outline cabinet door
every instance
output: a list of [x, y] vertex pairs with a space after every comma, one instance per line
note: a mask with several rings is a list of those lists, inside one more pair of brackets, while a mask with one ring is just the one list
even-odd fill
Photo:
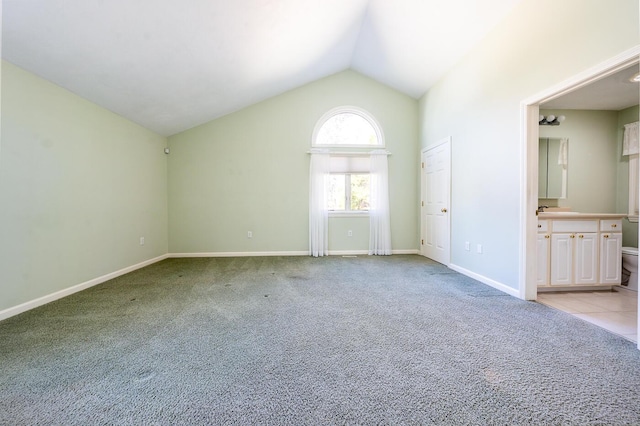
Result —
[[621, 280], [621, 259], [622, 237], [622, 233], [602, 233], [600, 236], [600, 282], [603, 284], [620, 284]]
[[549, 282], [549, 258], [550, 236], [547, 234], [538, 234], [537, 241], [537, 274], [536, 274], [538, 286], [548, 286]]
[[574, 284], [597, 284], [599, 278], [597, 274], [598, 266], [598, 255], [599, 243], [596, 233], [579, 233], [574, 240], [575, 242], [575, 267]]
[[573, 264], [572, 260], [573, 256], [573, 242], [575, 238], [574, 234], [568, 233], [551, 233], [551, 285], [560, 285], [564, 286], [573, 284], [572, 276]]

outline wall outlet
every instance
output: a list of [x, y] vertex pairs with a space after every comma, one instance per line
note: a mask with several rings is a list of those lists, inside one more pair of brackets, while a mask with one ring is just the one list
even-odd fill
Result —
[[470, 251], [470, 242], [466, 241], [468, 242], [465, 242], [465, 249], [466, 251]]
[[248, 239], [252, 238], [253, 234], [252, 235], [252, 231], [248, 231], [247, 234], [247, 238], [250, 238]]
[[482, 245], [481, 244], [477, 244], [477, 253], [481, 254], [483, 251]]
[[353, 236], [353, 232], [352, 230], [348, 230], [347, 235], [348, 237], [352, 237]]
[[144, 245], [145, 243], [145, 237], [140, 237], [139, 242], [140, 245]]

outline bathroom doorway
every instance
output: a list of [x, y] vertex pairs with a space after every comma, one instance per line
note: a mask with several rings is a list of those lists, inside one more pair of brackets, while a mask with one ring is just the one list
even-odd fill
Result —
[[[523, 243], [521, 247], [521, 282], [525, 283], [521, 288], [521, 297], [528, 300], [537, 300], [536, 265], [537, 218], [536, 213], [538, 205], [538, 155], [539, 121], [540, 109], [563, 97], [580, 92], [588, 92], [589, 87], [594, 83], [613, 75], [626, 68], [638, 64], [638, 56], [640, 52], [640, 45], [582, 73], [522, 102], [523, 126], [522, 169], [525, 171], [521, 190], [521, 234]], [[566, 109], [587, 109], [577, 102]], [[636, 95], [640, 99], [640, 93], [636, 87]]]

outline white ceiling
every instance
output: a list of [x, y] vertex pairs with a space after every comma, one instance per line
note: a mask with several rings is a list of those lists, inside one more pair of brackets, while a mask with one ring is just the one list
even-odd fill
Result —
[[171, 135], [345, 69], [352, 69], [414, 97], [418, 98], [464, 55], [521, 0], [183, 0], [3, 0], [2, 53], [3, 58], [162, 135]]
[[640, 94], [638, 83], [631, 82], [630, 78], [640, 71], [637, 63], [609, 76], [594, 82], [584, 87], [542, 104], [540, 108], [547, 109], [572, 109], [595, 110], [611, 110], [618, 111], [639, 104]]

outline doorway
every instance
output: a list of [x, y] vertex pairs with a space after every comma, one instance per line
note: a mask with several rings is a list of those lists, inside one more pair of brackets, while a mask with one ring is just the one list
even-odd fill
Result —
[[524, 284], [520, 288], [520, 297], [527, 300], [537, 300], [536, 267], [537, 220], [536, 213], [538, 205], [538, 161], [539, 115], [540, 105], [581, 89], [614, 74], [639, 62], [640, 45], [625, 52], [564, 82], [550, 88], [522, 102], [522, 149], [521, 164], [523, 172], [521, 191], [521, 253], [520, 282]]
[[450, 209], [451, 143], [450, 138], [446, 138], [421, 151], [421, 233], [420, 252], [424, 256], [448, 266], [450, 262]]

